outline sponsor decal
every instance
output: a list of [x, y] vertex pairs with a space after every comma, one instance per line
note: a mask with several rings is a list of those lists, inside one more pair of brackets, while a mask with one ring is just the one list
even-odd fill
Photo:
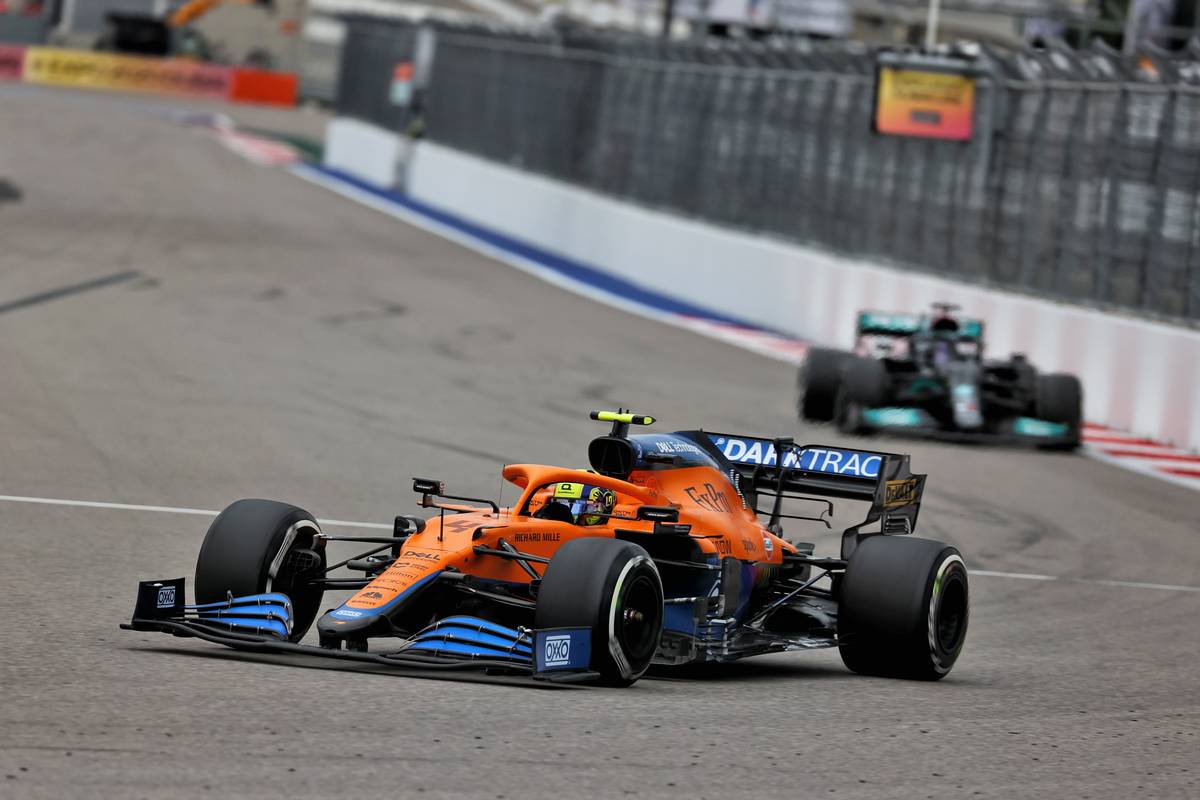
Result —
[[59, 85], [81, 88], [181, 94], [242, 102], [288, 106], [295, 105], [299, 79], [296, 74], [206, 64], [184, 59], [157, 58], [48, 47], [17, 47], [0, 44], [0, 80], [22, 80], [28, 83]]
[[886, 481], [884, 506], [888, 508], [910, 505], [917, 500], [917, 479]]
[[406, 550], [402, 555], [403, 558], [413, 558], [428, 561], [438, 561], [442, 557], [437, 553], [430, 553], [411, 550]]
[[159, 609], [174, 607], [176, 602], [176, 587], [172, 586], [162, 587], [158, 590], [156, 604]]
[[373, 591], [365, 591], [360, 594], [360, 599], [372, 599], [376, 600], [381, 599], [385, 596], [382, 592], [371, 590]]
[[978, 410], [977, 389], [973, 384], [964, 383], [954, 386], [952, 393], [956, 410], [967, 412], [974, 412]]
[[178, 93], [224, 99], [229, 95], [233, 71], [229, 68], [181, 60], [159, 59], [55, 48], [33, 47], [26, 51], [23, 75], [26, 82], [92, 88]]
[[635, 473], [628, 478], [630, 482], [648, 489], [655, 492], [662, 488], [660, 481], [653, 474]]
[[874, 127], [879, 134], [965, 141], [972, 139], [975, 104], [975, 80], [961, 66], [935, 71], [924, 69], [905, 69], [901, 62], [887, 65], [881, 64], [877, 73]]
[[868, 409], [863, 412], [864, 421], [871, 425], [879, 427], [914, 427], [926, 424], [927, 420], [923, 412], [918, 409], [901, 407], [881, 407], [883, 408]]
[[548, 667], [569, 665], [570, 661], [571, 635], [552, 635], [545, 638], [544, 647], [544, 665]]
[[355, 619], [364, 616], [364, 612], [344, 608], [340, 608], [331, 613], [333, 616], [348, 619]]
[[406, 585], [420, 576], [427, 574], [429, 565], [415, 565], [404, 563], [395, 564], [373, 581], [372, 585], [389, 591]]
[[702, 454], [700, 448], [693, 444], [676, 440], [659, 440], [654, 442], [657, 452], [665, 454], [678, 454], [682, 453], [698, 455]]
[[[877, 478], [884, 456], [877, 454], [828, 448], [813, 447], [802, 450], [793, 449], [785, 453], [783, 464], [785, 468], [862, 478]], [[778, 458], [772, 442], [764, 440], [731, 437], [713, 436], [712, 441], [731, 462], [766, 466], [777, 466]]]
[[914, 333], [920, 329], [921, 320], [919, 316], [906, 314], [896, 314], [872, 312], [862, 312], [859, 317], [859, 327], [870, 330], [882, 330], [894, 333]]
[[742, 508], [747, 510], [748, 504], [745, 495], [740, 485], [741, 475], [735, 469], [731, 469], [728, 476], [731, 484], [740, 499]]
[[591, 646], [591, 630], [587, 628], [557, 629], [536, 631], [533, 651], [535, 658], [535, 671], [540, 672], [552, 670], [575, 669], [585, 670], [589, 667]]
[[1032, 418], [1020, 417], [1014, 423], [1014, 432], [1019, 435], [1038, 437], [1054, 437], [1065, 436], [1069, 430], [1067, 425], [1040, 420]]
[[519, 533], [513, 535], [514, 542], [557, 542], [561, 541], [561, 533]]
[[726, 495], [718, 488], [710, 483], [705, 483], [702, 489], [697, 487], [689, 487], [684, 490], [694, 503], [701, 508], [710, 511], [724, 513], [732, 513], [732, 507]]
[[763, 536], [763, 542], [764, 552], [769, 555], [773, 552], [774, 547], [773, 542], [769, 536]]

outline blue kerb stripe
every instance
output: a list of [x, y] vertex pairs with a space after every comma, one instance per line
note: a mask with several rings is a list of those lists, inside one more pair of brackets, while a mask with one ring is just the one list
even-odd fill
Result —
[[306, 167], [391, 203], [427, 217], [489, 245], [534, 262], [569, 279], [592, 287], [632, 302], [663, 312], [695, 317], [781, 335], [779, 332], [716, 312], [638, 285], [599, 269], [554, 253], [479, 225], [454, 214], [430, 206], [397, 191], [382, 189], [341, 171], [310, 162]]

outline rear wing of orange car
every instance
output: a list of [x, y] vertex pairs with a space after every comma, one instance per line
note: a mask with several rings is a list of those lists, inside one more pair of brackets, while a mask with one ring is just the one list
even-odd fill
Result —
[[770, 525], [778, 527], [782, 498], [809, 499], [837, 498], [863, 501], [871, 503], [866, 520], [846, 531], [857, 534], [876, 521], [880, 524], [880, 534], [908, 534], [915, 529], [926, 476], [911, 473], [909, 455], [812, 444], [798, 445], [790, 438], [768, 439], [746, 436], [697, 431], [689, 436], [710, 451], [718, 453], [732, 467], [743, 486], [756, 494], [763, 493], [774, 497]]

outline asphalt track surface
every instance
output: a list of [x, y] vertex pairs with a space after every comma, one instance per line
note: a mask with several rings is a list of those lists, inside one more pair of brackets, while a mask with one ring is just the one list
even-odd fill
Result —
[[[864, 678], [847, 673], [834, 651], [774, 656], [702, 674], [655, 676], [627, 690], [537, 688], [495, 680], [437, 680], [286, 657], [253, 657], [195, 641], [117, 631], [130, 612], [137, 579], [190, 575], [207, 520], [201, 516], [0, 501], [0, 676], [0, 797], [581, 797], [1200, 797], [1200, 592], [1091, 583], [1099, 579], [1200, 586], [1200, 494], [1079, 457], [990, 448], [894, 442], [930, 475], [921, 531], [959, 546], [973, 569], [1088, 579], [1062, 582], [976, 575], [968, 646], [952, 675], [936, 685]], [[379, 522], [415, 509], [408, 478], [436, 475], [464, 493], [495, 496], [504, 461], [581, 464], [594, 427], [585, 412], [619, 404], [658, 416], [666, 428], [696, 427], [830, 442], [834, 432], [798, 426], [792, 411], [792, 370], [770, 360], [578, 298], [275, 170], [251, 166], [197, 131], [74, 95], [21, 91], [0, 95], [0, 176], [10, 187], [0, 209], [0, 494], [214, 509], [245, 495], [292, 500], [322, 517]], [[824, 534], [812, 539], [830, 553], [836, 541]]]

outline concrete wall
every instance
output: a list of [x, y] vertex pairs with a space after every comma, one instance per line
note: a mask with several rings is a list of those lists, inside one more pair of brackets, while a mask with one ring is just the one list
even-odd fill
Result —
[[336, 118], [329, 123], [326, 136], [323, 165], [340, 171], [379, 187], [392, 188], [398, 184], [402, 158], [409, 148], [408, 141], [393, 133], [361, 121], [347, 118]]
[[[857, 309], [922, 310], [934, 301], [954, 302], [987, 322], [989, 354], [1026, 353], [1042, 371], [1075, 371], [1084, 382], [1087, 419], [1172, 444], [1200, 450], [1200, 331], [1168, 326], [876, 265], [777, 240], [718, 227], [639, 207], [423, 141], [415, 147], [408, 169], [407, 191], [414, 199], [575, 260], [720, 313], [817, 343], [845, 347], [851, 343]], [[374, 164], [354, 174], [379, 186], [395, 186], [387, 156], [378, 154]]]

